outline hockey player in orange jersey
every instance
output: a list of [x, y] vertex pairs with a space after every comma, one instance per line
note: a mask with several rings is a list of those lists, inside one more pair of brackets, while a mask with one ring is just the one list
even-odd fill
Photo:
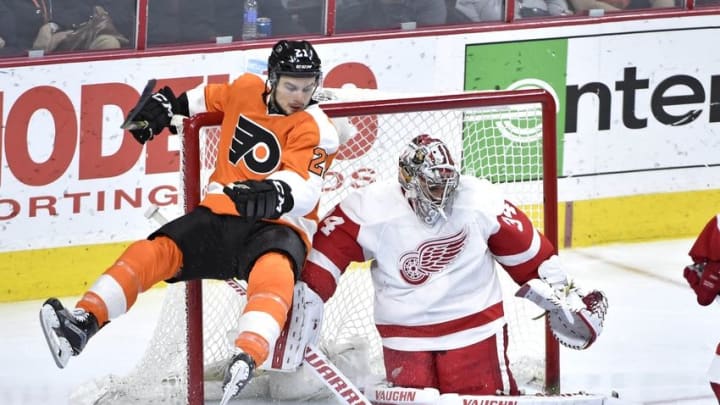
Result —
[[126, 312], [135, 302], [138, 294], [162, 281], [173, 282], [200, 279], [242, 279], [248, 282], [248, 300], [239, 324], [239, 333], [235, 341], [237, 349], [225, 372], [225, 390], [234, 397], [252, 377], [254, 368], [264, 363], [280, 333], [293, 298], [293, 290], [318, 222], [318, 206], [323, 178], [339, 146], [337, 130], [312, 97], [322, 81], [321, 61], [312, 45], [305, 41], [282, 40], [274, 45], [268, 60], [268, 78], [248, 73], [227, 84], [207, 84], [177, 96], [166, 86], [131, 111], [137, 121], [147, 121], [147, 128], [130, 130], [135, 139], [143, 144], [168, 127], [174, 115], [189, 115], [206, 111], [224, 113], [215, 170], [210, 179], [207, 195], [196, 209], [159, 228], [145, 239], [135, 242], [102, 274], [71, 311], [65, 308], [57, 298], [49, 298], [42, 307], [39, 319], [57, 366], [63, 368], [72, 356], [79, 355], [91, 337], [112, 319]]
[[[694, 264], [685, 267], [684, 276], [696, 294], [698, 303], [703, 306], [709, 305], [715, 301], [720, 293], [720, 214], [711, 218], [697, 238], [689, 253]], [[710, 385], [720, 404], [720, 344], [719, 342], [709, 371]]]

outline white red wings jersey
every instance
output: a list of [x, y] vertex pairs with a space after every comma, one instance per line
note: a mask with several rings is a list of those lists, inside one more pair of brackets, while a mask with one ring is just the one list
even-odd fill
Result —
[[191, 113], [206, 111], [223, 113], [215, 169], [210, 178], [208, 193], [201, 203], [217, 214], [238, 215], [232, 200], [222, 192], [223, 186], [236, 181], [247, 180], [277, 179], [285, 181], [291, 188], [294, 201], [294, 208], [276, 221], [290, 225], [300, 233], [308, 246], [318, 222], [318, 209], [324, 175], [335, 155], [339, 146], [338, 134], [333, 124], [317, 104], [310, 105], [306, 110], [287, 115], [269, 113], [264, 98], [266, 91], [265, 81], [259, 76], [252, 74], [243, 74], [230, 84], [209, 84], [203, 88], [192, 90], [187, 93]]
[[502, 197], [498, 189], [486, 181], [462, 175], [449, 218], [430, 228], [423, 224], [414, 213], [396, 181], [372, 184], [349, 195], [322, 220], [301, 278], [326, 301], [333, 294], [340, 276], [351, 261], [371, 261], [371, 274], [375, 291], [374, 307], [375, 323], [386, 347], [398, 350], [443, 350], [467, 346], [500, 332], [505, 322], [502, 304], [502, 293], [494, 261], [499, 262], [516, 282], [522, 283], [537, 276], [538, 266], [553, 254], [554, 249], [549, 241], [536, 230], [523, 212]]
[[711, 218], [697, 238], [692, 247], [689, 253], [694, 262], [716, 261], [720, 261], [720, 214], [719, 214]]

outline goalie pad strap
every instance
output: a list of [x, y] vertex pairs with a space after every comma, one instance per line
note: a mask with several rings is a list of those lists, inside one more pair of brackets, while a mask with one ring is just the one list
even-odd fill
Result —
[[306, 346], [316, 344], [320, 333], [324, 304], [321, 298], [303, 282], [299, 282], [295, 285], [292, 305], [286, 322], [267, 360], [258, 368], [280, 371], [294, 371], [304, 360]]

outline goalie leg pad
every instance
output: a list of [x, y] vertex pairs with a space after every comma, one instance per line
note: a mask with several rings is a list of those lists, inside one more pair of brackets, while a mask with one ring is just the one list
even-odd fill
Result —
[[425, 388], [421, 389], [398, 387], [392, 387], [385, 384], [379, 384], [366, 387], [365, 394], [372, 403], [379, 404], [404, 404], [435, 405], [440, 397], [439, 391], [434, 388]]
[[269, 355], [267, 360], [261, 365], [260, 369], [284, 371], [294, 371], [303, 362], [306, 346], [317, 344], [322, 322], [324, 304], [321, 298], [303, 282], [299, 282], [295, 285], [292, 305], [286, 323]]

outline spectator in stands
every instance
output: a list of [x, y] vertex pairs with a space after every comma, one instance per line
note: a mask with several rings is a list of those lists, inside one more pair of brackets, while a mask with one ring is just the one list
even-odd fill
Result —
[[622, 11], [630, 9], [661, 8], [675, 7], [675, 0], [570, 0], [571, 3], [576, 12], [586, 12], [593, 9], [601, 9], [607, 12], [613, 12]]
[[22, 54], [23, 48], [20, 43], [21, 39], [18, 38], [18, 28], [16, 25], [15, 13], [8, 0], [0, 0], [0, 56], [14, 56]]
[[[114, 49], [129, 45], [129, 40], [121, 33], [116, 30], [108, 10], [120, 10], [120, 6], [127, 3], [130, 13], [134, 8], [134, 4], [128, 0], [121, 1], [99, 0], [101, 1], [83, 0], [68, 1], [52, 6], [48, 0], [27, 1], [19, 0], [2, 0], [2, 26], [3, 38], [7, 37], [5, 54], [12, 53], [19, 55], [30, 49], [41, 49], [47, 52], [83, 49]], [[81, 30], [81, 26], [90, 20], [91, 16], [96, 15], [95, 21], [98, 21], [97, 14], [102, 14], [104, 25], [97, 35], [84, 37], [83, 41], [78, 41], [78, 34]], [[12, 16], [12, 21], [4, 21], [9, 20], [8, 16]]]
[[561, 16], [565, 16], [574, 14], [566, 0], [521, 0], [516, 3], [517, 7], [516, 12], [516, 18], [542, 17]]
[[[449, 22], [460, 23], [465, 22], [488, 21], [500, 21], [504, 19], [504, 0], [456, 0], [454, 1], [449, 1], [448, 5], [453, 8], [448, 11], [448, 16]], [[520, 0], [516, 2], [516, 18], [541, 17], [572, 15], [573, 13], [566, 0]]]
[[500, 21], [504, 19], [504, 0], [457, 0], [448, 2], [448, 22], [455, 23], [489, 21]]
[[97, 4], [102, 6], [109, 13], [116, 28], [119, 32], [129, 40], [129, 46], [134, 46], [135, 42], [136, 19], [137, 19], [136, 11], [137, 9], [136, 0], [97, 0]]
[[5, 43], [2, 52], [3, 55], [12, 55], [17, 56], [22, 55], [29, 49], [31, 49], [36, 38], [40, 27], [50, 21], [51, 17], [47, 6], [44, 0], [38, 0], [38, 2], [15, 0], [0, 0], [0, 36], [3, 37]]

